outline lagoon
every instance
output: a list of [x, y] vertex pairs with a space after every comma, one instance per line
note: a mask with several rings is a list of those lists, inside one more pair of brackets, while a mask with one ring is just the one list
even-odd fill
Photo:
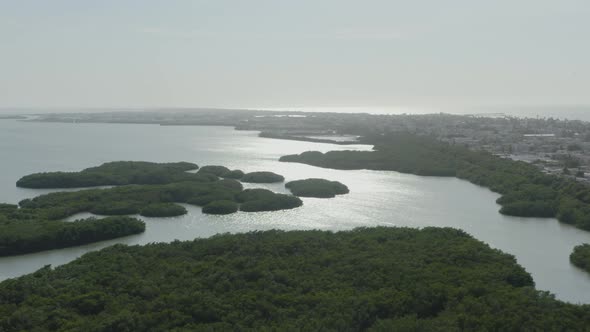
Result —
[[[426, 227], [431, 226], [460, 228], [493, 247], [514, 255], [522, 266], [532, 274], [538, 289], [550, 291], [560, 299], [576, 303], [590, 303], [590, 275], [571, 265], [567, 257], [575, 245], [590, 241], [590, 233], [559, 223], [554, 219], [519, 218], [500, 215], [495, 201], [498, 195], [488, 190], [454, 178], [423, 177], [393, 172], [361, 170], [351, 171], [323, 169], [301, 164], [277, 162], [280, 156], [311, 150], [323, 151], [355, 149], [370, 150], [370, 145], [340, 145], [259, 138], [256, 131], [236, 131], [229, 127], [137, 125], [133, 124], [82, 124], [25, 122], [13, 120], [0, 120], [0, 148], [2, 168], [0, 174], [0, 202], [13, 203], [51, 191], [16, 188], [15, 181], [25, 174], [46, 171], [75, 171], [115, 160], [136, 160], [158, 162], [188, 161], [203, 165], [220, 165], [245, 171], [271, 171], [282, 175], [289, 181], [315, 177], [339, 181], [349, 186], [350, 194], [330, 199], [303, 198], [304, 206], [293, 210], [257, 213], [237, 213], [224, 216], [202, 215], [199, 207], [187, 206], [188, 215], [171, 218], [140, 218], [146, 221], [146, 232], [139, 235], [77, 247], [11, 257], [0, 258], [0, 279], [10, 278], [35, 271], [47, 264], [58, 265], [66, 263], [87, 252], [116, 243], [141, 244], [208, 237], [218, 233], [264, 230], [276, 228], [285, 230], [306, 229], [343, 230], [357, 227], [386, 226]], [[283, 184], [244, 184], [249, 188], [258, 187], [288, 193]]]

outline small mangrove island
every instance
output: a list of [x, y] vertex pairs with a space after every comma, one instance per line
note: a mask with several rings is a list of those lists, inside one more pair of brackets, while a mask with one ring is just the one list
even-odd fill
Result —
[[258, 172], [252, 172], [244, 174], [241, 180], [242, 182], [253, 183], [275, 183], [282, 182], [285, 180], [283, 176], [272, 172], [260, 171]]
[[570, 256], [571, 263], [580, 268], [590, 273], [590, 244], [585, 243], [581, 245], [574, 247], [573, 251]]
[[570, 304], [556, 300], [551, 294], [535, 289], [533, 279], [516, 261], [514, 257], [492, 248], [460, 230], [426, 227], [422, 229], [400, 228], [368, 228], [342, 232], [312, 231], [269, 231], [240, 234], [220, 234], [207, 239], [128, 246], [120, 244], [86, 254], [74, 261], [54, 269], [47, 266], [33, 273], [0, 283], [0, 331], [149, 331], [248, 331], [521, 331], [585, 331], [590, 325], [589, 306]]
[[285, 187], [289, 189], [293, 195], [303, 197], [332, 198], [337, 195], [341, 195], [349, 193], [349, 190], [347, 186], [337, 181], [331, 181], [323, 179], [313, 178], [308, 179], [292, 181], [285, 184]]
[[198, 173], [209, 173], [219, 177], [220, 176], [230, 171], [227, 167], [218, 165], [208, 165], [201, 167], [198, 171]]

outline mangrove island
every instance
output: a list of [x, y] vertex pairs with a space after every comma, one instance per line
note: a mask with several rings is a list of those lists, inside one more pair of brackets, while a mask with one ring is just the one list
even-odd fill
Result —
[[331, 181], [323, 179], [313, 178], [308, 179], [292, 181], [285, 184], [285, 187], [289, 189], [295, 196], [305, 197], [328, 198], [332, 198], [337, 195], [341, 195], [349, 193], [349, 190], [347, 186], [337, 181]]
[[574, 247], [573, 251], [570, 256], [571, 263], [580, 268], [590, 273], [590, 244], [585, 243], [581, 245]]
[[241, 180], [242, 182], [253, 183], [273, 183], [282, 182], [285, 180], [283, 176], [272, 172], [260, 171], [258, 172], [252, 172], [244, 174]]

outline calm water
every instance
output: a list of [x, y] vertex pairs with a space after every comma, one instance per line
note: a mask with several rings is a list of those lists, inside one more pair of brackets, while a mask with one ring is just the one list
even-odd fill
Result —
[[[251, 107], [247, 109], [259, 110], [282, 111], [322, 112], [337, 113], [359, 113], [382, 114], [421, 114], [446, 113], [463, 115], [468, 114], [492, 114], [501, 113], [510, 116], [536, 118], [550, 118], [574, 120], [590, 121], [590, 105], [571, 106], [565, 105], [561, 105], [549, 106], [487, 106], [475, 107], [459, 106], [427, 107], [411, 106], [407, 107], [401, 106], [393, 107], [389, 106], [385, 107], [276, 107], [272, 108], [260, 107]], [[29, 114], [60, 113], [92, 113], [118, 111], [140, 111], [144, 109], [131, 109], [71, 108], [35, 108], [29, 109], [23, 108], [19, 109], [13, 108], [0, 108], [0, 115]]]
[[[331, 199], [304, 198], [304, 206], [293, 210], [263, 213], [238, 213], [227, 216], [201, 215], [200, 208], [188, 206], [189, 214], [181, 217], [160, 219], [143, 218], [147, 224], [146, 232], [140, 235], [73, 248], [13, 257], [0, 258], [0, 279], [10, 278], [34, 271], [47, 264], [58, 265], [72, 260], [87, 252], [115, 243], [139, 244], [206, 237], [221, 232], [240, 232], [277, 228], [286, 230], [301, 229], [343, 230], [363, 226], [449, 226], [463, 229], [488, 244], [516, 256], [518, 260], [533, 276], [539, 289], [550, 291], [561, 299], [573, 302], [590, 303], [590, 275], [570, 265], [568, 257], [574, 245], [590, 241], [590, 233], [560, 224], [554, 219], [515, 218], [500, 215], [495, 200], [498, 195], [464, 181], [448, 178], [421, 177], [390, 172], [368, 171], [343, 171], [323, 169], [300, 164], [280, 163], [276, 160], [282, 155], [302, 152], [307, 150], [370, 149], [370, 146], [345, 146], [258, 138], [256, 132], [235, 131], [226, 127], [155, 126], [147, 125], [26, 123], [11, 120], [0, 120], [0, 151], [1, 155], [0, 190], [0, 202], [16, 202], [48, 191], [15, 188], [15, 182], [20, 176], [34, 172], [63, 170], [73, 171], [115, 160], [141, 160], [159, 162], [182, 161], [196, 162], [200, 165], [219, 164], [248, 171], [267, 170], [282, 174], [289, 180], [317, 177], [341, 181], [349, 186], [351, 194]], [[282, 184], [263, 186], [276, 191], [285, 191]]]
[[344, 113], [396, 114], [431, 114], [440, 112], [460, 115], [471, 114], [477, 115], [501, 113], [508, 116], [535, 118], [550, 118], [574, 120], [590, 121], [590, 105], [588, 106], [503, 106], [471, 107], [460, 106], [454, 107], [360, 107], [329, 107], [271, 108], [264, 108], [267, 110], [292, 111], [317, 112]]

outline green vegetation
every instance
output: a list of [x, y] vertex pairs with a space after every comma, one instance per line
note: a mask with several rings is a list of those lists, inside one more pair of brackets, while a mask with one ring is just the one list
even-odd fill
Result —
[[140, 215], [147, 217], [171, 217], [183, 215], [187, 213], [187, 211], [184, 207], [177, 204], [171, 203], [159, 203], [157, 204], [151, 204], [144, 207], [140, 210]]
[[237, 201], [241, 203], [240, 210], [246, 212], [273, 211], [287, 209], [291, 209], [302, 206], [303, 202], [297, 197], [289, 195], [279, 194], [273, 192], [265, 189], [247, 189], [237, 195], [236, 196]]
[[[182, 206], [174, 203], [184, 203], [203, 206], [203, 212], [213, 214], [228, 214], [240, 210], [248, 212], [269, 211], [294, 208], [302, 205], [301, 200], [294, 196], [278, 194], [268, 191], [258, 200], [238, 198], [239, 194], [243, 192], [243, 185], [232, 177], [238, 177], [241, 171], [232, 171], [222, 166], [205, 166], [195, 174], [185, 172], [198, 167], [194, 164], [184, 163], [159, 164], [143, 162], [111, 162], [75, 173], [56, 172], [35, 174], [26, 176], [19, 180], [18, 185], [25, 187], [40, 188], [60, 188], [81, 186], [118, 185], [110, 188], [51, 193], [18, 202], [20, 206], [8, 204], [0, 204], [0, 255], [16, 254], [70, 246], [142, 232], [145, 226], [137, 227], [135, 219], [117, 218], [82, 221], [74, 223], [65, 222], [61, 220], [78, 213], [87, 212], [99, 215], [112, 216], [120, 216], [138, 214], [148, 217], [170, 217], [186, 214], [187, 210]], [[218, 179], [220, 175], [227, 175], [228, 179]], [[121, 224], [114, 228], [115, 223]], [[71, 233], [72, 239], [67, 239]], [[94, 230], [97, 234], [91, 235]]]
[[496, 201], [503, 206], [499, 212], [509, 215], [532, 217], [555, 217], [561, 221], [586, 230], [590, 230], [590, 187], [571, 179], [544, 174], [534, 165], [497, 157], [486, 152], [470, 150], [464, 147], [444, 143], [429, 137], [423, 137], [410, 134], [392, 134], [367, 139], [375, 144], [374, 151], [334, 151], [325, 153], [317, 152], [305, 152], [301, 154], [281, 157], [280, 162], [298, 162], [320, 167], [339, 169], [362, 169], [385, 170], [428, 176], [452, 176], [467, 180], [477, 185], [483, 186], [503, 195]]
[[[218, 214], [234, 213], [240, 209], [247, 212], [270, 211], [295, 208], [302, 205], [301, 200], [294, 196], [279, 194], [266, 190], [260, 189], [263, 193], [255, 197], [250, 193], [259, 191], [257, 189], [243, 191], [240, 182], [227, 179], [207, 183], [190, 181], [161, 185], [132, 185], [103, 189], [90, 189], [72, 192], [56, 192], [21, 201], [19, 210], [17, 205], [0, 204], [0, 255], [18, 254], [78, 245], [143, 232], [144, 223], [131, 218], [111, 218], [74, 222], [67, 222], [59, 220], [81, 212], [88, 212], [101, 215], [112, 215], [117, 216], [133, 214], [140, 214], [147, 217], [166, 217], [182, 215], [187, 212], [185, 208], [174, 203], [185, 203], [203, 206], [203, 213]], [[142, 224], [138, 228], [137, 222]]]
[[583, 245], [576, 246], [570, 256], [570, 261], [576, 266], [589, 272], [590, 272], [590, 244], [581, 244]]
[[244, 172], [240, 170], [230, 170], [232, 171], [228, 171], [222, 174], [221, 175], [220, 177], [224, 178], [235, 179], [239, 180], [240, 179], [244, 176]]
[[285, 187], [289, 189], [294, 195], [304, 197], [331, 198], [340, 195], [349, 193], [349, 190], [347, 186], [337, 181], [331, 181], [323, 179], [311, 178], [309, 179], [292, 181], [285, 184]]
[[447, 228], [372, 228], [344, 232], [300, 231], [288, 232], [274, 231], [218, 235], [208, 239], [141, 246], [118, 245], [87, 254], [68, 264], [52, 269], [48, 266], [28, 275], [0, 283], [0, 330], [9, 331], [41, 330], [86, 331], [274, 330], [281, 331], [516, 331], [584, 331], [590, 324], [590, 308], [556, 301], [549, 293], [534, 290], [531, 276], [517, 265], [513, 257], [490, 248], [461, 231]]
[[206, 205], [202, 208], [202, 212], [208, 214], [216, 214], [221, 215], [234, 213], [238, 211], [239, 206], [236, 202], [229, 200], [218, 200], [210, 203]]
[[251, 201], [244, 202], [240, 207], [240, 211], [249, 212], [277, 211], [280, 210], [291, 209], [299, 207], [302, 205], [302, 201], [298, 198], [290, 195], [278, 194], [274, 194], [274, 196], [272, 199], [268, 199]]
[[227, 167], [215, 165], [211, 165], [207, 166], [204, 166], [199, 169], [198, 173], [209, 173], [219, 177], [220, 176], [230, 171]]
[[[144, 209], [148, 209], [146, 213], [153, 212], [159, 207], [164, 207], [159, 203], [189, 203], [194, 204], [196, 199], [217, 193], [222, 193], [229, 196], [236, 195], [240, 191], [224, 185], [221, 181], [213, 182], [183, 182], [161, 185], [132, 185], [101, 189], [90, 189], [72, 192], [60, 192], [47, 194], [24, 200], [19, 203], [22, 208], [36, 210], [48, 219], [61, 219], [83, 211], [101, 215], [111, 215], [134, 214], [140, 213]], [[156, 209], [148, 208], [148, 206], [156, 204]]]
[[117, 162], [109, 162], [97, 167], [88, 168], [80, 172], [58, 172], [38, 173], [25, 176], [17, 181], [17, 186], [27, 188], [73, 188], [99, 186], [139, 184], [164, 184], [188, 180], [195, 181], [210, 181], [211, 179], [205, 176], [185, 172], [199, 167], [195, 164], [185, 162], [171, 163], [159, 163], [128, 161], [119, 161]]
[[211, 203], [216, 201], [233, 200], [235, 199], [236, 192], [226, 191], [214, 191], [201, 195], [197, 195], [187, 200], [187, 203], [190, 204], [200, 206], [205, 206]]
[[0, 203], [0, 215], [13, 212], [17, 210], [18, 209], [18, 205], [2, 203]]
[[[69, 247], [141, 233], [146, 229], [143, 222], [134, 218], [126, 217], [111, 217], [100, 219], [90, 218], [71, 222], [56, 220], [76, 213], [66, 213], [68, 209], [63, 207], [51, 208], [23, 208], [19, 209], [17, 205], [5, 204], [0, 204], [0, 256], [23, 254], [45, 250]], [[121, 215], [136, 213], [134, 207], [124, 202], [114, 202], [113, 205], [101, 205], [100, 207], [110, 214], [117, 214]]]
[[133, 218], [122, 216], [99, 219], [91, 218], [70, 222], [39, 220], [34, 219], [24, 220], [8, 220], [5, 215], [0, 215], [0, 256], [23, 254], [45, 250], [63, 248], [116, 238], [144, 232], [145, 228], [144, 222]]
[[245, 173], [241, 179], [242, 182], [255, 183], [271, 183], [282, 182], [284, 181], [284, 177], [278, 174], [271, 172], [253, 172], [249, 173]]
[[62, 219], [77, 213], [86, 212], [102, 215], [123, 215], [140, 213], [146, 216], [172, 216], [187, 213], [183, 207], [170, 203], [186, 203], [201, 206], [205, 206], [216, 201], [233, 201], [243, 203], [240, 210], [249, 212], [264, 211], [273, 211], [283, 209], [289, 209], [301, 206], [302, 202], [296, 197], [288, 195], [278, 194], [264, 189], [265, 195], [257, 200], [248, 199], [244, 200], [241, 194], [250, 190], [242, 191], [242, 186], [238, 181], [226, 179], [212, 182], [183, 182], [161, 185], [132, 185], [101, 189], [90, 189], [73, 192], [60, 192], [47, 194], [24, 200], [19, 203], [22, 208], [21, 214], [27, 211], [33, 211], [37, 214], [51, 220]]

